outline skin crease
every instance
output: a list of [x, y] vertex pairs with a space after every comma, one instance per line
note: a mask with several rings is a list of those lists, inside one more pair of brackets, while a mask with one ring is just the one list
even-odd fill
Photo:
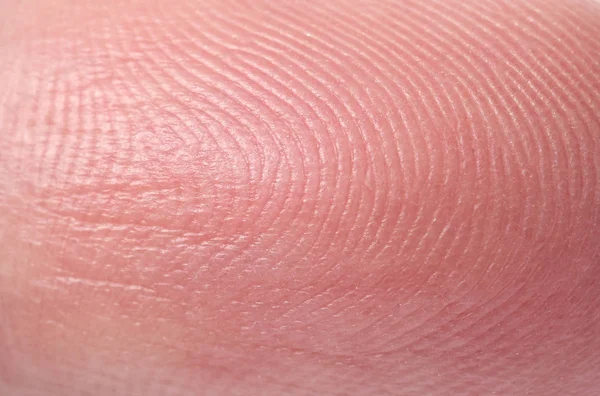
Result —
[[485, 0], [179, 1], [4, 1], [0, 5], [0, 394], [15, 396], [91, 395], [597, 395], [600, 389], [600, 141], [600, 5], [586, 0]]

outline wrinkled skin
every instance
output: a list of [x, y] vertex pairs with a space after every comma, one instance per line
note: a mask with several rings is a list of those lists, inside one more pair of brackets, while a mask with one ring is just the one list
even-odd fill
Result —
[[379, 0], [279, 1], [262, 0], [118, 1], [3, 1], [0, 7], [0, 394], [14, 396], [141, 395], [598, 395], [600, 383], [600, 4], [590, 0]]

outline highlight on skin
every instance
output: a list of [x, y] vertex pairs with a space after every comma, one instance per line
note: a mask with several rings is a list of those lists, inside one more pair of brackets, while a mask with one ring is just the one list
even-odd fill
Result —
[[5, 0], [0, 3], [0, 394], [13, 396], [198, 395], [597, 395], [600, 388], [600, 3], [590, 0], [310, 0], [58, 1]]

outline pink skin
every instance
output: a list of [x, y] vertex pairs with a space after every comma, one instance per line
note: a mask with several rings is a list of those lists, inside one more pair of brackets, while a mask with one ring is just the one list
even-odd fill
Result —
[[600, 384], [600, 5], [590, 0], [387, 0], [273, 1], [269, 0], [113, 1], [105, 2], [4, 0], [0, 5], [0, 394], [13, 396], [126, 395], [598, 395]]

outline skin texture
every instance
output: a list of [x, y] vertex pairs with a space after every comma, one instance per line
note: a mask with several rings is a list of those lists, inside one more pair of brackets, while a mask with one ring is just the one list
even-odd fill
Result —
[[0, 394], [13, 396], [124, 395], [598, 395], [600, 383], [600, 5], [590, 0], [383, 0], [279, 1], [260, 0], [134, 1], [3, 1], [0, 5]]

